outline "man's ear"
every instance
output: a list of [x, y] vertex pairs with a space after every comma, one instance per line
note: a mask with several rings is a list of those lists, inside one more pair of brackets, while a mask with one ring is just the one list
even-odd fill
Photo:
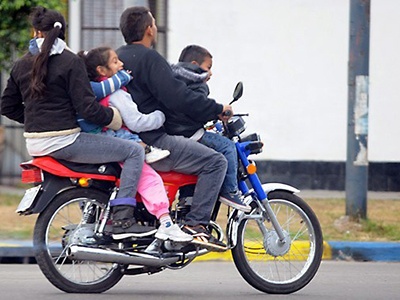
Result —
[[100, 65], [96, 67], [96, 71], [99, 75], [104, 76], [106, 76], [107, 72], [107, 68], [103, 66], [100, 66]]
[[151, 36], [153, 36], [153, 31], [152, 26], [149, 25], [146, 29], [145, 34]]

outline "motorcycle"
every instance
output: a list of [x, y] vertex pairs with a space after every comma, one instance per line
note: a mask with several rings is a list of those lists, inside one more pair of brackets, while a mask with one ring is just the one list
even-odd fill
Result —
[[[110, 232], [111, 217], [109, 201], [114, 198], [118, 190], [121, 167], [118, 163], [91, 165], [72, 163], [45, 156], [21, 163], [23, 183], [33, 183], [34, 187], [27, 190], [17, 209], [20, 215], [39, 214], [35, 225], [33, 239], [36, 261], [46, 278], [56, 287], [68, 293], [100, 293], [108, 290], [118, 283], [124, 275], [152, 274], [168, 269], [178, 270], [187, 266], [197, 257], [207, 254], [210, 250], [194, 245], [159, 240], [152, 236], [114, 240]], [[242, 135], [245, 129], [244, 114], [236, 114], [225, 124], [214, 122], [212, 130], [235, 141], [239, 161], [238, 176], [239, 187], [244, 201], [253, 208], [249, 214], [228, 207], [225, 232], [216, 221], [221, 209], [218, 200], [213, 210], [209, 229], [215, 237], [227, 244], [226, 251], [231, 251], [234, 263], [242, 277], [254, 288], [269, 294], [287, 294], [295, 292], [306, 286], [316, 274], [321, 262], [323, 247], [322, 233], [318, 219], [308, 204], [297, 195], [298, 189], [282, 183], [261, 183], [257, 174], [256, 163], [248, 158], [262, 151], [263, 145], [258, 134]], [[196, 183], [197, 177], [173, 172], [160, 172], [171, 206], [171, 216], [176, 223], [181, 224], [190, 208], [188, 197], [179, 197], [179, 189]], [[135, 216], [142, 224], [157, 226], [157, 221], [138, 200]], [[240, 81], [234, 90], [232, 104], [242, 96], [243, 86]]]

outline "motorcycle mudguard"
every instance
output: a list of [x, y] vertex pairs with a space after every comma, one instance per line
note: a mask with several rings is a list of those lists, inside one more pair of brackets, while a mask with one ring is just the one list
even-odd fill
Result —
[[[245, 213], [241, 211], [237, 211], [230, 215], [228, 219], [227, 232], [228, 238], [232, 247], [235, 247], [237, 243], [237, 233], [238, 227], [241, 221], [246, 215]], [[297, 193], [301, 191], [289, 185], [281, 183], [266, 183], [261, 185], [266, 195], [271, 192], [276, 190], [285, 191], [292, 193]], [[249, 191], [251, 192], [254, 190], [252, 189]]]
[[32, 214], [41, 213], [54, 198], [58, 194], [63, 191], [67, 188], [75, 188], [71, 184], [71, 180], [70, 182], [69, 178], [55, 176], [46, 172], [44, 181], [42, 184], [42, 188], [40, 192], [32, 206], [25, 214]]
[[301, 191], [297, 189], [296, 188], [286, 184], [280, 183], [264, 183], [266, 184], [262, 184], [262, 187], [266, 194], [267, 194], [272, 191], [279, 190], [287, 191], [293, 193], [298, 193]]

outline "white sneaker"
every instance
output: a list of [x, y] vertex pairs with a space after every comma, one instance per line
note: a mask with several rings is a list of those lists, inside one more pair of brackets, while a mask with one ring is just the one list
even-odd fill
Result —
[[193, 239], [192, 235], [186, 233], [181, 230], [177, 224], [172, 225], [168, 227], [162, 226], [161, 225], [155, 235], [156, 238], [163, 240], [168, 240], [168, 239], [175, 242], [189, 242], [193, 240]]
[[170, 155], [170, 151], [157, 148], [150, 146], [146, 146], [146, 150], [145, 159], [146, 163], [150, 164], [163, 159], [169, 156]]

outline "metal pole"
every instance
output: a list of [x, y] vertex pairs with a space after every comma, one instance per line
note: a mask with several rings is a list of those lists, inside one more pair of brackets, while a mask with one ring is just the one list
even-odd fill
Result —
[[82, 21], [81, 17], [82, 5], [81, 0], [68, 0], [68, 9], [69, 13], [68, 18], [68, 45], [73, 51], [77, 52], [82, 50], [81, 45], [81, 35], [82, 37], [81, 29]]
[[350, 0], [350, 29], [349, 52], [348, 79], [348, 116], [347, 139], [346, 184], [346, 214], [354, 219], [366, 218], [367, 212], [368, 170], [368, 119], [369, 77], [369, 57], [370, 23], [370, 0]]

